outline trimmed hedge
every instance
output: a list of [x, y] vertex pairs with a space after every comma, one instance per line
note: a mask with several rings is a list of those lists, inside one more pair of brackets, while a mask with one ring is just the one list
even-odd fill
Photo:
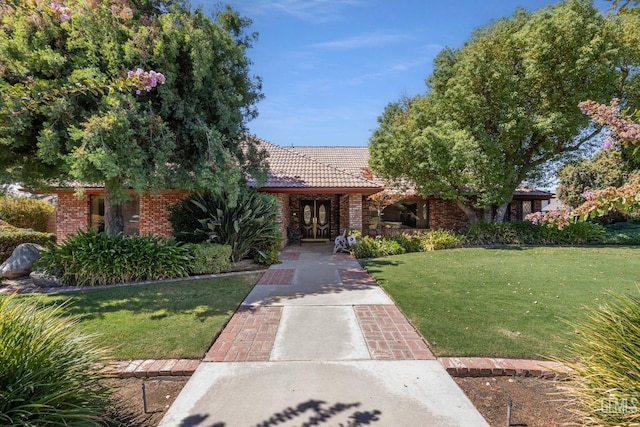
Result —
[[54, 207], [49, 203], [43, 200], [8, 196], [0, 196], [0, 218], [10, 224], [19, 228], [31, 229], [45, 233], [49, 216], [54, 212]]
[[227, 270], [231, 265], [230, 259], [231, 255], [231, 247], [228, 245], [223, 245], [208, 243], [192, 244], [193, 255], [193, 259], [191, 263], [190, 270], [191, 274], [212, 274]]
[[358, 259], [371, 258], [415, 252], [421, 252], [437, 250], [455, 247], [460, 245], [464, 241], [461, 237], [450, 231], [444, 230], [434, 230], [424, 233], [418, 233], [410, 235], [405, 233], [386, 236], [376, 236], [375, 238], [367, 236], [359, 240], [356, 245], [352, 246], [349, 250], [352, 255]]
[[534, 224], [528, 221], [518, 222], [490, 223], [480, 221], [471, 225], [466, 233], [465, 240], [467, 244], [476, 245], [510, 244], [514, 245], [525, 244], [577, 244], [600, 243], [605, 235], [605, 228], [598, 224], [587, 222], [572, 223], [560, 230], [554, 227], [543, 224]]

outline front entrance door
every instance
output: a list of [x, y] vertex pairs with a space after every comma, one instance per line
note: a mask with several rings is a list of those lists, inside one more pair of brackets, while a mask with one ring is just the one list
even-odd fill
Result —
[[302, 227], [303, 239], [310, 240], [323, 240], [328, 241], [330, 238], [330, 201], [301, 201], [302, 223]]

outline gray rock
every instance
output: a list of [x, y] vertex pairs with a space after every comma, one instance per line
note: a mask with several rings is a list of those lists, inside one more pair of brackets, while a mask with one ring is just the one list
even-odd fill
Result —
[[63, 286], [57, 277], [45, 271], [34, 271], [30, 273], [30, 277], [35, 285], [39, 287], [58, 287]]
[[34, 264], [40, 257], [40, 251], [45, 249], [42, 247], [32, 243], [24, 243], [15, 248], [12, 254], [5, 262], [0, 265], [0, 277], [11, 278], [15, 278], [28, 275], [32, 270]]

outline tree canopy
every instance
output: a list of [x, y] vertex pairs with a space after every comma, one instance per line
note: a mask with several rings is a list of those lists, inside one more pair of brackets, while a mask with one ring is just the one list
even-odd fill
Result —
[[559, 170], [557, 175], [558, 179], [557, 196], [564, 204], [574, 208], [579, 206], [587, 201], [587, 197], [591, 192], [609, 187], [618, 187], [623, 185], [627, 180], [630, 169], [623, 159], [623, 155], [620, 149], [610, 148], [599, 151], [591, 158], [568, 163]]
[[578, 108], [578, 103], [586, 99], [607, 100], [618, 95], [630, 107], [637, 99], [638, 77], [634, 69], [640, 62], [638, 17], [632, 15], [603, 17], [589, 0], [568, 0], [533, 12], [518, 8], [510, 18], [503, 18], [475, 31], [470, 39], [459, 49], [446, 48], [435, 58], [433, 71], [427, 80], [427, 93], [389, 104], [379, 119], [379, 126], [370, 138], [371, 168], [385, 178], [413, 180], [423, 197], [435, 194], [458, 203], [472, 221], [476, 219], [476, 209], [485, 209], [486, 219], [501, 220], [514, 191], [522, 182], [539, 178], [548, 163], [581, 149], [600, 131]]
[[[256, 104], [262, 97], [260, 79], [250, 74], [250, 62], [245, 53], [257, 36], [245, 33], [250, 21], [229, 8], [219, 11], [214, 20], [198, 9], [193, 11], [181, 0], [71, 0], [61, 3], [38, 0], [14, 1], [0, 5], [0, 83], [0, 177], [3, 181], [16, 180], [27, 185], [41, 186], [52, 179], [61, 183], [72, 181], [91, 184], [103, 184], [114, 206], [126, 197], [125, 189], [132, 188], [138, 192], [168, 188], [237, 188], [243, 176], [240, 165], [249, 173], [260, 173], [263, 156], [251, 142], [243, 139], [247, 122], [257, 115]], [[151, 79], [132, 89], [121, 82], [132, 83], [138, 71]]]

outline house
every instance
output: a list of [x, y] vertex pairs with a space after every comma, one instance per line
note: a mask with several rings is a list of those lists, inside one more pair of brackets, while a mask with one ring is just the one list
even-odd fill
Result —
[[[347, 228], [359, 229], [364, 233], [377, 233], [377, 213], [368, 197], [385, 190], [385, 183], [374, 176], [368, 168], [368, 147], [322, 147], [300, 146], [283, 147], [258, 139], [261, 147], [268, 152], [269, 171], [266, 182], [257, 190], [274, 195], [280, 203], [279, 219], [285, 237], [287, 227], [300, 227], [303, 241], [331, 241]], [[467, 216], [452, 202], [435, 197], [421, 198], [409, 191], [404, 199], [384, 209], [383, 218], [386, 231], [400, 230], [407, 231], [429, 229], [450, 229], [457, 230], [467, 226]], [[104, 226], [104, 202], [103, 189], [99, 187], [84, 188], [82, 195], [76, 195], [74, 189], [58, 189], [57, 230], [58, 241], [64, 240], [67, 235], [89, 227], [99, 230]], [[134, 197], [123, 206], [125, 233], [170, 235], [171, 229], [167, 207], [183, 198], [188, 193], [183, 190], [168, 190]], [[526, 214], [541, 210], [543, 200], [551, 199], [551, 193], [533, 189], [520, 188], [515, 193], [507, 215], [510, 220], [522, 220]], [[250, 186], [257, 183], [250, 181]]]

